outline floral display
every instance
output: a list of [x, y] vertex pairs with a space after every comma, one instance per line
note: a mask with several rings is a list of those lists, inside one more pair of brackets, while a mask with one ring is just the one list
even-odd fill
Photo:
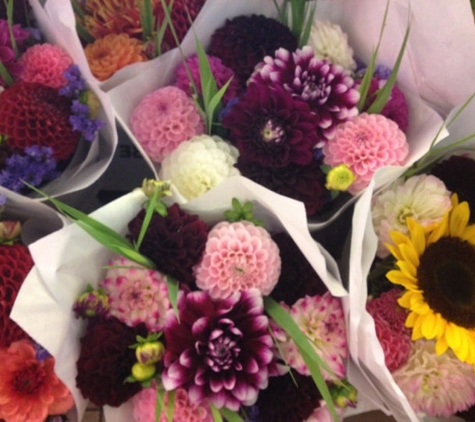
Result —
[[0, 157], [0, 185], [16, 192], [29, 193], [25, 182], [36, 187], [41, 186], [59, 177], [67, 166], [82, 142], [92, 143], [96, 138], [98, 130], [106, 124], [98, 118], [99, 103], [92, 91], [88, 90], [78, 68], [67, 53], [62, 47], [45, 42], [39, 42], [34, 28], [13, 24], [11, 34], [9, 28], [12, 23], [6, 19], [0, 19], [0, 37], [2, 45], [2, 69], [0, 83], [2, 87], [0, 106]]

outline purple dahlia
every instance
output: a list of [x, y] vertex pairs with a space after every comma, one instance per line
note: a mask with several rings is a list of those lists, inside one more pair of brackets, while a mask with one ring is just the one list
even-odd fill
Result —
[[275, 368], [272, 353], [273, 341], [268, 329], [268, 319], [264, 314], [263, 301], [258, 290], [252, 289], [231, 295], [228, 299], [213, 301], [208, 293], [199, 291], [186, 294], [181, 291], [178, 302], [179, 322], [174, 311], [170, 310], [167, 314], [164, 331], [167, 347], [164, 362], [165, 369], [162, 374], [163, 385], [167, 391], [182, 387], [187, 391], [190, 399], [193, 403], [199, 403], [206, 399], [218, 408], [224, 407], [237, 411], [242, 404], [248, 406], [255, 403], [260, 390], [267, 387], [269, 372]]
[[296, 38], [294, 37], [289, 28], [275, 19], [269, 18], [262, 15], [252, 15], [248, 16], [243, 15], [235, 17], [231, 20], [226, 20], [225, 24], [214, 32], [211, 38], [208, 52], [209, 54], [220, 58], [225, 65], [233, 70], [241, 86], [244, 87], [246, 82], [252, 73], [256, 64], [258, 64], [266, 55], [273, 55], [276, 50], [281, 47], [291, 51], [295, 50], [298, 45]]
[[222, 120], [223, 125], [231, 130], [230, 139], [239, 149], [241, 160], [254, 162], [264, 167], [281, 168], [293, 163], [302, 166], [310, 164], [313, 160], [313, 149], [318, 140], [316, 135], [315, 116], [305, 102], [295, 98], [289, 93], [280, 88], [272, 89], [262, 84], [251, 84], [245, 93]]
[[292, 52], [280, 47], [275, 53], [275, 58], [270, 56], [265, 57], [263, 62], [258, 65], [255, 73], [251, 76], [250, 81], [262, 85], [269, 85], [273, 87], [282, 87], [293, 96], [307, 102], [313, 112], [319, 140], [323, 141], [332, 137], [335, 127], [339, 124], [357, 115], [358, 111], [356, 106], [359, 99], [359, 93], [355, 86], [355, 83], [349, 72], [339, 65], [332, 64], [327, 60], [318, 59], [310, 46], [306, 46], [301, 49]]

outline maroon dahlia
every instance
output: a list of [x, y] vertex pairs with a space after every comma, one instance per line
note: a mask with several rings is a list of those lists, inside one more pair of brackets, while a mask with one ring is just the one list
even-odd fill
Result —
[[273, 55], [278, 48], [282, 47], [290, 51], [296, 50], [298, 44], [296, 38], [293, 36], [289, 28], [278, 21], [261, 15], [253, 15], [247, 16], [241, 15], [225, 22], [223, 26], [215, 31], [211, 38], [208, 54], [221, 58], [224, 64], [233, 70], [240, 83], [243, 87], [253, 71], [255, 66], [267, 55]]
[[318, 140], [316, 134], [315, 117], [306, 103], [298, 99], [293, 98], [291, 94], [280, 88], [273, 89], [261, 84], [250, 84], [244, 94], [225, 116], [222, 122], [225, 127], [230, 129], [230, 139], [239, 149], [241, 161], [254, 162], [264, 167], [273, 168], [281, 168], [291, 164], [296, 164], [302, 166], [310, 164], [313, 160], [313, 149]]
[[342, 67], [331, 63], [327, 60], [322, 60], [315, 57], [311, 47], [307, 46], [292, 53], [283, 47], [275, 52], [275, 59], [267, 56], [249, 80], [258, 84], [282, 87], [295, 97], [307, 102], [312, 110], [317, 128], [319, 140], [330, 139], [337, 125], [358, 114], [357, 105], [359, 98], [359, 91], [354, 87], [355, 83], [349, 72]]
[[[168, 215], [163, 217], [156, 213], [153, 215], [139, 251], [154, 262], [158, 271], [170, 276], [183, 283], [194, 284], [194, 278], [192, 269], [200, 260], [206, 244], [209, 227], [196, 215], [191, 215], [181, 209], [178, 204], [173, 204], [168, 210]], [[129, 224], [130, 236], [134, 242], [138, 240], [145, 214], [143, 209]]]
[[323, 213], [331, 199], [330, 192], [325, 188], [326, 176], [316, 161], [312, 161], [308, 166], [289, 165], [283, 168], [264, 168], [257, 164], [238, 159], [237, 167], [243, 175], [261, 185], [277, 193], [294, 199], [303, 202], [305, 206], [307, 216], [313, 216], [319, 213]]
[[27, 247], [19, 243], [11, 245], [0, 245], [0, 347], [7, 347], [13, 342], [25, 338], [29, 336], [12, 320], [9, 317], [11, 311], [19, 290], [25, 278], [33, 266], [33, 262]]
[[136, 361], [135, 350], [128, 347], [136, 343], [137, 334], [145, 338], [148, 334], [144, 323], [134, 327], [129, 327], [115, 318], [90, 320], [85, 336], [81, 340], [81, 350], [77, 365], [78, 374], [76, 378], [76, 384], [85, 399], [89, 399], [99, 406], [107, 405], [114, 406], [119, 406], [141, 390], [141, 383], [127, 383], [123, 381], [131, 374], [131, 369]]
[[207, 293], [198, 291], [180, 295], [178, 305], [180, 322], [172, 310], [168, 312], [164, 330], [167, 346], [164, 362], [165, 369], [162, 375], [162, 380], [166, 391], [182, 387], [187, 390], [190, 400], [196, 404], [207, 399], [218, 408], [224, 407], [237, 411], [241, 405], [250, 406], [256, 401], [259, 391], [267, 386], [269, 372], [274, 365], [272, 351], [273, 342], [267, 328], [269, 322], [264, 313], [262, 298], [256, 288], [234, 294], [228, 299], [213, 301]]
[[8, 136], [7, 143], [12, 148], [23, 150], [27, 147], [34, 145], [52, 148], [54, 158], [59, 161], [69, 159], [76, 149], [81, 133], [74, 130], [69, 121], [71, 103], [69, 99], [58, 94], [57, 90], [37, 83], [17, 83], [2, 92], [0, 104], [0, 134]]

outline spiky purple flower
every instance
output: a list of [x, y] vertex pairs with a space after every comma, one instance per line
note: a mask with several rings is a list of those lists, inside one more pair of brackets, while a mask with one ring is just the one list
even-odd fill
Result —
[[336, 125], [358, 115], [356, 106], [359, 99], [359, 92], [354, 86], [354, 81], [349, 72], [339, 65], [332, 64], [327, 60], [322, 60], [315, 57], [311, 46], [306, 46], [301, 49], [291, 52], [285, 49], [281, 48], [275, 52], [275, 57], [266, 56], [249, 80], [259, 84], [282, 87], [293, 96], [308, 103], [315, 116], [319, 140], [324, 141], [332, 137]]
[[267, 329], [269, 320], [264, 314], [263, 301], [258, 290], [253, 289], [237, 293], [224, 300], [213, 301], [206, 292], [197, 291], [186, 294], [181, 291], [178, 302], [179, 320], [172, 309], [167, 314], [164, 331], [167, 347], [164, 362], [165, 368], [161, 378], [166, 391], [182, 387], [187, 391], [191, 402], [199, 403], [206, 399], [218, 408], [224, 407], [237, 411], [241, 405], [249, 406], [256, 402], [259, 390], [267, 387], [268, 377], [275, 368], [272, 353], [273, 341]]

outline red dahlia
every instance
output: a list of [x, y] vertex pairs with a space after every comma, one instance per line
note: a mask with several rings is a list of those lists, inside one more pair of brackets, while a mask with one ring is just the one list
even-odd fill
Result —
[[0, 134], [8, 136], [7, 142], [10, 147], [23, 150], [32, 145], [52, 147], [54, 158], [59, 161], [68, 159], [75, 151], [81, 135], [79, 131], [74, 131], [69, 121], [71, 104], [69, 99], [59, 95], [55, 89], [34, 83], [17, 83], [2, 92], [0, 104]]

